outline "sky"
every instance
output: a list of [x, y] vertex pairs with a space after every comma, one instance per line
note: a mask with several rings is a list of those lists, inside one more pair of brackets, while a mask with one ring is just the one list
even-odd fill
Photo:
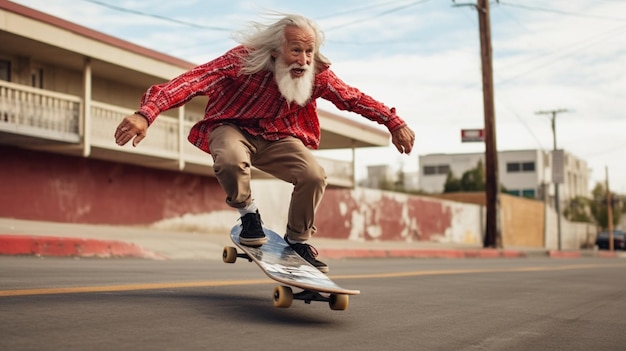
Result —
[[[314, 19], [324, 30], [327, 39], [321, 51], [334, 62], [331, 67], [342, 80], [392, 107], [416, 131], [416, 145], [411, 155], [400, 155], [393, 146], [360, 150], [356, 152], [357, 176], [363, 175], [367, 165], [391, 164], [394, 168], [409, 172], [418, 170], [418, 156], [439, 153], [467, 153], [484, 152], [484, 143], [462, 143], [461, 129], [483, 129], [484, 123], [478, 16], [474, 0], [327, 0], [305, 1], [263, 0], [186, 0], [168, 1], [146, 0], [13, 0], [18, 3], [110, 35], [199, 64], [210, 60], [236, 45], [232, 34], [249, 26], [250, 21], [267, 22], [266, 14], [272, 11], [298, 13]], [[491, 2], [490, 8], [495, 100], [495, 119], [497, 150], [553, 149], [554, 135], [558, 147], [587, 162], [590, 172], [590, 188], [608, 179], [612, 191], [626, 195], [626, 10], [626, 0], [502, 0]], [[372, 123], [360, 116], [340, 111], [326, 101], [318, 100], [318, 107], [364, 123]], [[551, 114], [537, 114], [538, 111], [565, 110], [556, 114], [556, 134], [551, 129]], [[337, 153], [338, 158], [349, 157], [345, 155]]]

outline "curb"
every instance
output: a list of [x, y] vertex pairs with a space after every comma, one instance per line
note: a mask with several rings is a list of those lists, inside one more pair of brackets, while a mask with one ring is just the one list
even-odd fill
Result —
[[165, 259], [165, 257], [144, 249], [134, 244], [119, 241], [60, 237], [40, 236], [6, 235], [0, 235], [0, 255], [32, 255], [44, 257], [90, 257], [109, 258], [120, 257], [155, 259]]

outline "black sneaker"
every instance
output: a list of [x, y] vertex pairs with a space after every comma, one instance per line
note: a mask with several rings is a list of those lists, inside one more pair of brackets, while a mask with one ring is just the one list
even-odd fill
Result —
[[242, 229], [240, 234], [239, 241], [242, 245], [254, 247], [259, 247], [266, 243], [268, 239], [266, 237], [263, 231], [261, 219], [260, 215], [258, 212], [254, 213], [248, 213], [241, 217], [241, 223]]
[[304, 259], [309, 263], [319, 270], [320, 272], [325, 273], [329, 273], [329, 267], [324, 263], [316, 259], [318, 253], [316, 249], [312, 246], [308, 244], [304, 243], [291, 243], [287, 240], [287, 236], [285, 235], [284, 239], [290, 247]]

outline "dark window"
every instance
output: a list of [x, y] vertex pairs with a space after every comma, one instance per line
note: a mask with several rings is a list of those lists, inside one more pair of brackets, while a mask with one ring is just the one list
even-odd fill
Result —
[[534, 172], [535, 170], [535, 163], [533, 162], [526, 162], [522, 163], [522, 171], [527, 172]]
[[535, 162], [510, 162], [506, 164], [507, 169], [507, 173], [524, 172], [534, 172], [535, 170]]
[[431, 166], [424, 166], [423, 169], [424, 175], [446, 175], [448, 174], [450, 170], [450, 166], [448, 165], [433, 165]]
[[519, 172], [520, 170], [520, 164], [518, 163], [507, 163], [507, 172], [510, 173], [515, 172]]
[[9, 81], [11, 80], [11, 65], [10, 61], [6, 60], [0, 60], [0, 80]]
[[43, 69], [33, 69], [31, 72], [31, 86], [37, 88], [43, 89]]

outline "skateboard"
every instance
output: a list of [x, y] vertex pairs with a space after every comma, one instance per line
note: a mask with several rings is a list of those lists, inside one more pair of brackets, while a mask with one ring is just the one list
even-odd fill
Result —
[[[239, 258], [244, 258], [251, 262], [255, 262], [268, 277], [282, 284], [275, 287], [273, 291], [273, 302], [275, 307], [284, 308], [290, 307], [293, 300], [302, 300], [307, 304], [316, 301], [327, 302], [332, 310], [346, 310], [349, 303], [349, 295], [358, 295], [361, 291], [345, 289], [339, 286], [296, 253], [285, 241], [280, 235], [267, 228], [263, 229], [268, 239], [267, 243], [259, 247], [248, 247], [239, 243], [239, 237], [241, 230], [241, 226], [237, 225], [232, 228], [230, 235], [233, 242], [243, 253], [238, 252], [237, 248], [229, 246], [224, 247], [222, 260], [226, 263], [234, 263]], [[302, 289], [297, 293], [293, 293], [292, 287]]]

